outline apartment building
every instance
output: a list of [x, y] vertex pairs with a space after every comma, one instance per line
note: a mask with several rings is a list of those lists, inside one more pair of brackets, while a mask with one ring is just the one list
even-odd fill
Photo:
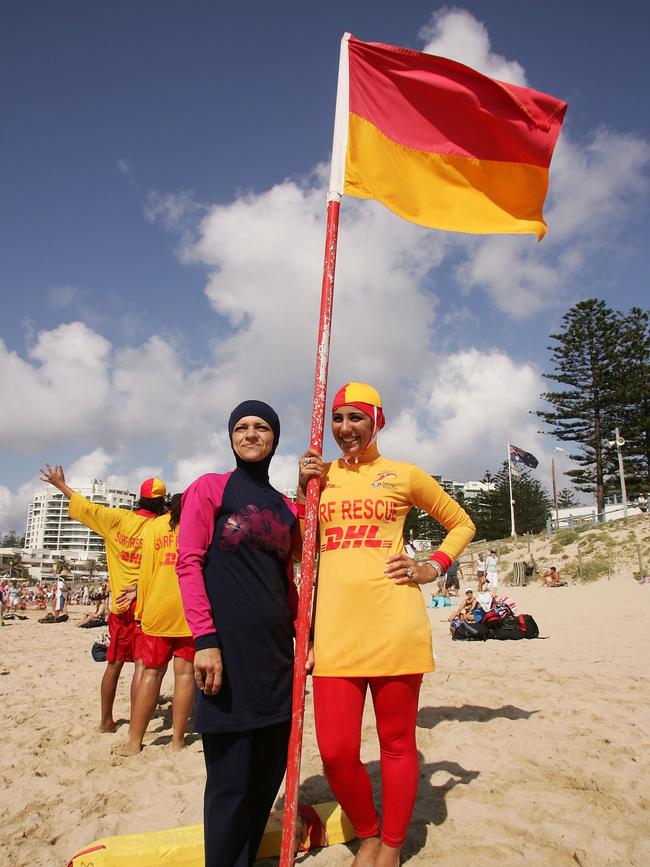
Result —
[[[56, 551], [62, 554], [74, 552], [80, 555], [87, 555], [83, 559], [96, 556], [104, 553], [104, 543], [102, 538], [80, 523], [68, 517], [68, 499], [52, 486], [46, 485], [34, 498], [28, 508], [25, 538], [25, 550]], [[137, 496], [125, 487], [109, 484], [97, 479], [90, 480], [72, 480], [67, 484], [92, 502], [112, 507], [133, 508]]]

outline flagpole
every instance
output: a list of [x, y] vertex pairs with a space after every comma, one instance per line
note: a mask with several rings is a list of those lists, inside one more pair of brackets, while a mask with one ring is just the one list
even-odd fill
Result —
[[[328, 197], [325, 247], [311, 427], [310, 447], [322, 453], [332, 315], [340, 205], [343, 192], [348, 131], [349, 99], [349, 70], [348, 45], [350, 34], [346, 32], [341, 41], [329, 189]], [[318, 526], [319, 480], [313, 476], [308, 483], [303, 538], [298, 616], [296, 631], [295, 654], [292, 701], [292, 721], [288, 752], [281, 844], [279, 867], [291, 867], [294, 860], [295, 839], [305, 702], [306, 667], [311, 622], [314, 580], [314, 567]]]
[[512, 483], [512, 475], [511, 452], [511, 444], [507, 443], [508, 464], [509, 486], [510, 503], [511, 525], [511, 535], [515, 540], [516, 538], [514, 505]]
[[[294, 859], [294, 841], [297, 813], [305, 703], [306, 670], [313, 598], [315, 553], [318, 525], [318, 507], [320, 492], [320, 483], [318, 477], [312, 477], [308, 482], [303, 537], [299, 602], [296, 635], [292, 703], [292, 721], [288, 752], [280, 859], [280, 867], [290, 867]], [[330, 196], [327, 209], [327, 223], [313, 402], [310, 447], [321, 453], [322, 449], [332, 315], [340, 200]]]

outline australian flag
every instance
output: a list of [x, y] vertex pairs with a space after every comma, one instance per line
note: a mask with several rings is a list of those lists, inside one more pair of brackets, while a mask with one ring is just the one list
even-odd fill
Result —
[[512, 472], [519, 477], [523, 466], [529, 467], [533, 469], [538, 466], [538, 461], [534, 455], [518, 447], [509, 444], [510, 463]]

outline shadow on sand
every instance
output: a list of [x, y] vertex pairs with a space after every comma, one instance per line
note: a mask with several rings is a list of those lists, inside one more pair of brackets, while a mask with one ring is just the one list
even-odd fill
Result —
[[[406, 860], [416, 855], [426, 846], [428, 825], [442, 826], [448, 817], [446, 797], [458, 785], [469, 785], [480, 776], [480, 770], [470, 770], [451, 760], [427, 762], [419, 751], [420, 778], [417, 792], [418, 814], [412, 820], [407, 838], [402, 851], [402, 859]], [[417, 719], [417, 727], [432, 729], [442, 721], [482, 722], [500, 718], [515, 720], [526, 720], [539, 711], [535, 710], [528, 711], [511, 705], [494, 708], [471, 705], [457, 707], [449, 706], [420, 708]], [[300, 788], [299, 801], [306, 803], [319, 803], [335, 800], [324, 775], [315, 775], [304, 780]], [[379, 761], [375, 760], [365, 764], [373, 786], [377, 807], [381, 811], [381, 770]], [[357, 840], [346, 844], [351, 853], [356, 853], [359, 844]], [[296, 863], [306, 862], [310, 853], [304, 853]], [[433, 783], [434, 777], [441, 782]]]
[[498, 708], [470, 705], [463, 705], [459, 707], [453, 706], [424, 707], [419, 710], [416, 723], [417, 727], [432, 729], [442, 721], [475, 722], [484, 722], [500, 718], [515, 720], [527, 719], [540, 711], [536, 710], [527, 711], [509, 704]]

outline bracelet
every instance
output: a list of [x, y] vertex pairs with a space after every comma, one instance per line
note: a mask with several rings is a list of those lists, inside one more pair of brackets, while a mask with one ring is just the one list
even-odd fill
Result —
[[436, 577], [439, 578], [442, 574], [442, 568], [440, 564], [435, 560], [429, 559], [426, 564], [432, 566], [436, 573]]

